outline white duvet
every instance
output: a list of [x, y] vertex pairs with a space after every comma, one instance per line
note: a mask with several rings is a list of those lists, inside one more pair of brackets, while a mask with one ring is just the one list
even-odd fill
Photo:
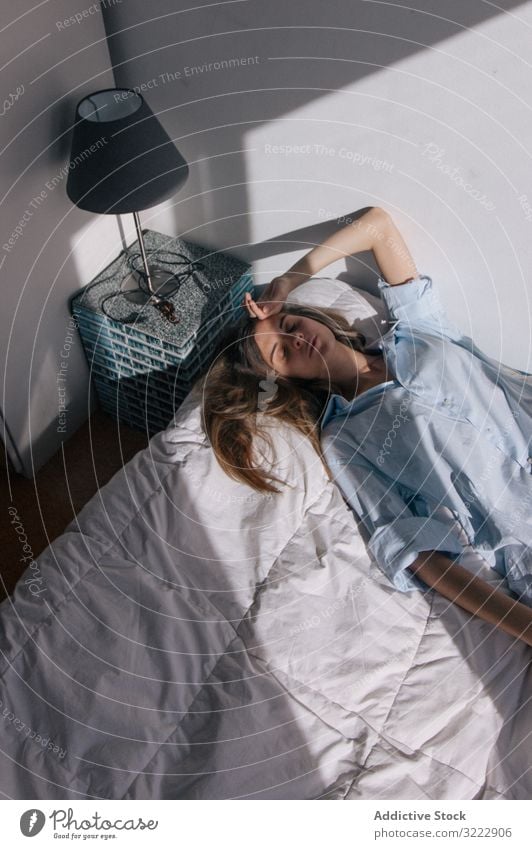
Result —
[[[308, 442], [298, 433], [278, 424], [272, 430], [279, 474], [290, 486], [269, 499], [228, 478], [219, 467], [202, 429], [199, 399], [191, 393], [168, 429], [156, 435], [88, 504], [66, 530], [37, 560], [44, 592], [32, 596], [22, 575], [14, 595], [0, 606], [0, 792], [10, 798], [341, 799], [530, 799], [532, 795], [531, 649], [456, 608], [431, 591], [409, 595], [397, 593], [369, 557], [356, 520]], [[498, 587], [498, 575], [483, 574]]]

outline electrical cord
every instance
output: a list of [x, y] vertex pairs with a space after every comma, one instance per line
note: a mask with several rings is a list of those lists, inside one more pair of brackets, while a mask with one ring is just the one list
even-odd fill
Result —
[[[150, 249], [146, 251], [147, 256], [153, 255], [158, 267], [168, 265], [176, 284], [171, 292], [163, 298], [152, 294], [148, 287], [147, 276], [143, 267], [142, 256], [140, 252], [131, 252], [126, 249], [125, 256], [126, 264], [129, 271], [137, 274], [139, 281], [138, 290], [142, 291], [149, 299], [149, 303], [160, 311], [163, 316], [172, 323], [177, 323], [181, 320], [176, 314], [174, 305], [167, 299], [178, 291], [181, 285], [199, 271], [205, 269], [205, 264], [198, 260], [191, 260], [180, 252], [166, 251], [159, 249]], [[147, 304], [142, 304], [140, 309], [123, 317], [112, 315], [104, 306], [109, 302], [119, 298], [125, 298], [128, 293], [120, 291], [107, 296], [100, 302], [100, 308], [105, 316], [111, 320], [125, 324], [130, 324], [136, 322], [143, 308]], [[107, 278], [97, 280], [87, 286], [86, 291], [116, 276], [116, 272]], [[175, 265], [184, 266], [183, 270], [174, 270]], [[163, 258], [163, 254], [168, 257], [173, 259]]]

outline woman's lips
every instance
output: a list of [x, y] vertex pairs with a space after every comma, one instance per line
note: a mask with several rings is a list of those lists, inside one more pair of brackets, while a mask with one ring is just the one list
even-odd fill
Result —
[[316, 335], [310, 340], [309, 347], [309, 358], [313, 353], [315, 349], [315, 346], [317, 337]]

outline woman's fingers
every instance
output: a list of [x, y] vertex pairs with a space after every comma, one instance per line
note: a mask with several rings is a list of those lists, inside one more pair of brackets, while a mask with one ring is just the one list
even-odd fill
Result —
[[265, 315], [272, 315], [277, 313], [281, 311], [283, 307], [283, 301], [279, 300], [269, 300], [261, 297], [256, 304], [262, 310]]
[[257, 301], [254, 300], [249, 292], [245, 293], [244, 300], [242, 306], [247, 308], [249, 316], [257, 318], [263, 319], [276, 314], [282, 311], [285, 302], [289, 293], [294, 287], [294, 283], [288, 275], [282, 275], [273, 279], [261, 293]]
[[249, 292], [245, 292], [244, 296], [244, 300], [242, 306], [247, 309], [249, 315], [253, 317], [257, 317], [253, 306], [254, 304], [253, 298]]
[[262, 309], [258, 307], [257, 303], [254, 300], [249, 292], [245, 292], [243, 306], [247, 309], [248, 313], [251, 317], [260, 318], [264, 317], [262, 313]]
[[244, 298], [243, 306], [247, 309], [250, 316], [260, 319], [264, 319], [280, 311], [281, 305], [274, 302], [264, 301], [259, 304], [254, 300], [249, 292], [246, 292]]

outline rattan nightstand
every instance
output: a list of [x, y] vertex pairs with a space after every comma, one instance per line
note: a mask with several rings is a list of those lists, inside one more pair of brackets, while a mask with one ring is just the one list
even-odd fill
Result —
[[71, 309], [78, 327], [91, 372], [91, 376], [101, 407], [119, 421], [133, 428], [147, 430], [150, 435], [166, 427], [214, 352], [221, 332], [242, 315], [241, 303], [245, 291], [256, 292], [248, 264], [232, 256], [146, 229], [143, 233], [147, 251], [159, 251], [159, 257], [167, 257], [166, 268], [181, 270], [178, 265], [172, 265], [170, 252], [179, 253], [201, 265], [169, 298], [181, 321], [171, 325], [153, 305], [138, 306], [121, 297], [109, 299], [109, 295], [116, 294], [129, 271], [128, 256], [138, 249], [138, 241], [131, 245], [79, 293], [71, 299]]

